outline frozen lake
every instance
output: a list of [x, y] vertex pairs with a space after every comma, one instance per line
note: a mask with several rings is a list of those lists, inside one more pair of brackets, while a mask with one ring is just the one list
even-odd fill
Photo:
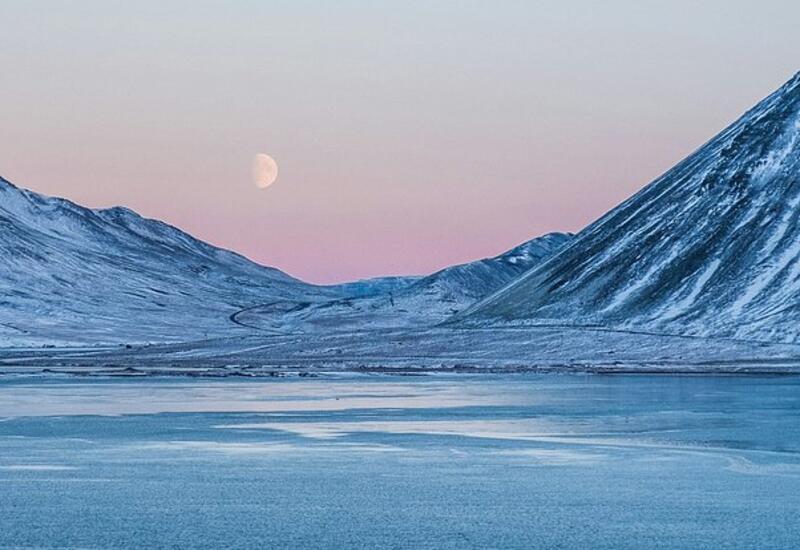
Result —
[[418, 378], [350, 376], [312, 379], [242, 380], [39, 380], [6, 378], [0, 382], [0, 547], [415, 548], [791, 548], [800, 538], [800, 377], [542, 376], [438, 376]]

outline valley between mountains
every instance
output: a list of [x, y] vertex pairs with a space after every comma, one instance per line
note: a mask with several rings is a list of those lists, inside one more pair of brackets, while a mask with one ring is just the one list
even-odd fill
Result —
[[800, 73], [672, 169], [577, 234], [553, 233], [537, 237], [495, 257], [459, 265], [423, 277], [388, 277], [330, 286], [313, 285], [203, 242], [173, 227], [121, 207], [97, 210], [25, 190], [0, 177], [0, 371], [4, 374], [52, 373], [270, 375], [348, 370], [376, 372], [575, 370], [597, 372], [793, 372], [800, 367]]

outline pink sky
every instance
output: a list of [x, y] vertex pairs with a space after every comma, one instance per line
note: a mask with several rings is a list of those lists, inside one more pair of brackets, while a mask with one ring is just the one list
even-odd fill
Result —
[[[574, 2], [404, 2], [389, 8], [369, 2], [234, 2], [127, 2], [88, 0], [76, 5], [11, 0], [0, 5], [0, 20], [14, 22], [0, 33], [0, 56], [5, 80], [0, 88], [0, 174], [25, 187], [97, 207], [121, 204], [178, 226], [203, 239], [313, 282], [332, 282], [385, 274], [427, 273], [450, 264], [496, 254], [537, 235], [553, 230], [576, 231], [670, 167], [798, 71], [800, 5], [795, 2], [703, 2]], [[277, 184], [259, 191], [251, 180], [251, 159], [259, 151], [275, 157], [281, 168]]]

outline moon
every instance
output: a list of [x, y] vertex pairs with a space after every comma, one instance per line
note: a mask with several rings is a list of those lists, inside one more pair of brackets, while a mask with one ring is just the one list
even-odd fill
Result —
[[260, 153], [255, 155], [253, 162], [253, 178], [255, 183], [258, 188], [263, 189], [267, 188], [276, 181], [278, 174], [278, 166], [275, 160], [267, 154]]

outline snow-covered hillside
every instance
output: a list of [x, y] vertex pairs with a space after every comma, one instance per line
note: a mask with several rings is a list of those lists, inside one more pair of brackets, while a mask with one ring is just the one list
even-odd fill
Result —
[[430, 301], [441, 306], [442, 311], [449, 314], [455, 313], [497, 290], [524, 273], [551, 255], [569, 241], [572, 235], [563, 233], [550, 233], [526, 242], [498, 256], [468, 263], [449, 267], [423, 278], [396, 295], [397, 301], [414, 300]]
[[241, 308], [277, 297], [308, 300], [332, 298], [340, 294], [334, 290], [305, 284], [275, 269], [259, 266], [236, 254], [210, 246], [173, 227], [158, 221], [145, 219], [125, 208], [90, 210], [63, 199], [47, 197], [18, 188], [0, 177], [0, 345], [45, 342], [127, 342], [187, 340], [236, 330], [228, 317]]
[[597, 325], [628, 329], [788, 341], [800, 341], [800, 73], [699, 150], [579, 234], [555, 256], [461, 315], [461, 323], [482, 325], [495, 323]]
[[269, 303], [242, 312], [235, 317], [238, 323], [262, 329], [313, 331], [367, 330], [391, 327], [425, 327], [439, 323], [505, 285], [551, 255], [569, 241], [571, 234], [551, 233], [527, 242], [499, 256], [449, 267], [431, 275], [419, 278], [387, 278], [339, 286], [345, 297], [325, 302], [308, 302], [284, 301]]
[[235, 336], [250, 333], [252, 328], [289, 332], [338, 329], [365, 330], [381, 326], [426, 326], [440, 321], [509, 282], [563, 244], [569, 236], [554, 233], [518, 247], [501, 256], [446, 269], [427, 277], [387, 277], [325, 287], [306, 284], [276, 269], [260, 266], [237, 254], [207, 244], [163, 222], [146, 219], [125, 208], [90, 210], [64, 199], [47, 197], [19, 188], [0, 177], [0, 346], [55, 344], [171, 342]]

